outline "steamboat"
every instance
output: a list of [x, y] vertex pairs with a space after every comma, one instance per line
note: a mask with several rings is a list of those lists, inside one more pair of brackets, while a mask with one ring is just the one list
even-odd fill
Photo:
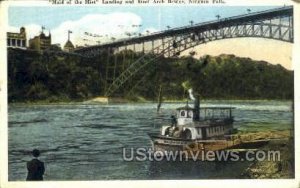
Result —
[[171, 123], [168, 125], [163, 125], [160, 130], [159, 134], [148, 133], [151, 139], [152, 147], [153, 151], [177, 151], [194, 150], [214, 151], [227, 149], [235, 145], [234, 141], [232, 140], [233, 136], [236, 132], [233, 126], [234, 119], [232, 112], [234, 108], [230, 107], [208, 107], [200, 108], [200, 104], [199, 97], [197, 97], [194, 102], [194, 107], [191, 107], [188, 103], [184, 106], [176, 109], [176, 115], [171, 116]]

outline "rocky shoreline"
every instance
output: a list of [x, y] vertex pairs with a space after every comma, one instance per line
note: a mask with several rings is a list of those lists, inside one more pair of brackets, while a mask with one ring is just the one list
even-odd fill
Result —
[[[269, 141], [269, 143], [258, 149], [265, 151], [280, 151], [280, 160], [274, 160], [276, 161], [271, 160], [255, 161], [249, 165], [249, 167], [241, 174], [241, 178], [250, 179], [285, 179], [294, 178], [294, 141], [293, 136], [290, 136], [290, 131], [278, 131], [274, 132], [271, 131], [269, 132], [256, 133], [252, 134], [259, 137], [263, 135], [268, 135], [273, 136], [274, 140]], [[264, 139], [268, 139], [268, 137], [264, 137]]]

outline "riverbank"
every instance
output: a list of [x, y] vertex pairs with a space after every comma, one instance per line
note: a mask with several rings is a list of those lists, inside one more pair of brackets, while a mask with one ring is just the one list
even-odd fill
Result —
[[[84, 104], [96, 105], [103, 104], [124, 104], [145, 103], [157, 103], [157, 101], [148, 99], [141, 97], [137, 97], [134, 101], [133, 99], [121, 98], [117, 98], [95, 97], [90, 99], [82, 100], [56, 100], [58, 101], [46, 100], [27, 101], [21, 102], [10, 102], [7, 104], [12, 105], [70, 105], [75, 104], [73, 105]], [[201, 102], [212, 101], [218, 102], [219, 101], [226, 101], [243, 102], [247, 103], [248, 102], [254, 102], [275, 101], [283, 101], [281, 102], [291, 101], [292, 103], [292, 100], [284, 99], [280, 100], [276, 99], [239, 99], [241, 98], [234, 99], [230, 99], [224, 98], [220, 99], [210, 98], [204, 98], [206, 99], [201, 99]], [[164, 99], [162, 103], [162, 106], [165, 102], [165, 104], [174, 103], [186, 103], [187, 99]], [[192, 102], [189, 103], [192, 104]]]
[[272, 179], [276, 178], [276, 179], [280, 178], [285, 179], [290, 178], [294, 178], [294, 167], [295, 169], [294, 162], [294, 141], [293, 136], [290, 131], [267, 131], [269, 132], [252, 133], [243, 135], [246, 137], [252, 136], [256, 139], [271, 139], [269, 138], [275, 139], [259, 149], [265, 151], [280, 151], [280, 160], [270, 160], [256, 161], [250, 164], [248, 168], [241, 174], [241, 178], [250, 179]]

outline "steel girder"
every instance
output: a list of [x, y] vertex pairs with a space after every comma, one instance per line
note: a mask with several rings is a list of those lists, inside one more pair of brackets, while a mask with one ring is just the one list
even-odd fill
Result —
[[[232, 38], [249, 37], [264, 38], [278, 40], [288, 42], [293, 42], [293, 27], [290, 21], [286, 24], [282, 23], [279, 20], [278, 24], [272, 22], [272, 20], [263, 20], [265, 21], [255, 22], [238, 23], [230, 25], [223, 25], [221, 23], [218, 27], [212, 28], [208, 28], [204, 30], [194, 31], [190, 33], [185, 33], [166, 39], [162, 40], [162, 44], [151, 50], [151, 54], [155, 55], [154, 57], [149, 56], [149, 54], [146, 54], [139, 59], [128, 67], [120, 76], [116, 78], [106, 92], [105, 95], [109, 96], [113, 93], [119, 88], [131, 77], [137, 72], [143, 68], [148, 64], [155, 61], [157, 58], [162, 56], [169, 57], [179, 56], [181, 52], [198, 45], [206, 43], [212, 41]], [[283, 19], [291, 20], [291, 17], [285, 18]]]

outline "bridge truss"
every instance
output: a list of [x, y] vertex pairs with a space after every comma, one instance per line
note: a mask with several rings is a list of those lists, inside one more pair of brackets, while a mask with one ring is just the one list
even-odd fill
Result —
[[[126, 49], [130, 47], [134, 52], [142, 52], [144, 55], [128, 66], [118, 77], [114, 78], [112, 82], [106, 90], [104, 95], [110, 96], [122, 86], [132, 77], [138, 72], [143, 69], [149, 64], [155, 62], [160, 57], [175, 57], [180, 55], [180, 53], [184, 51], [199, 45], [213, 41], [234, 38], [250, 37], [270, 39], [293, 43], [294, 39], [293, 26], [293, 7], [284, 7], [265, 11], [227, 18], [219, 19], [214, 21], [197, 24], [192, 26], [177, 28], [152, 34], [153, 35], [139, 37], [115, 42], [116, 43], [105, 44], [101, 46], [95, 46], [79, 50], [76, 52], [86, 56], [96, 56], [102, 51], [107, 49], [114, 50]], [[145, 51], [145, 43], [148, 43], [147, 47], [149, 51]], [[138, 45], [142, 46], [137, 50]]]

